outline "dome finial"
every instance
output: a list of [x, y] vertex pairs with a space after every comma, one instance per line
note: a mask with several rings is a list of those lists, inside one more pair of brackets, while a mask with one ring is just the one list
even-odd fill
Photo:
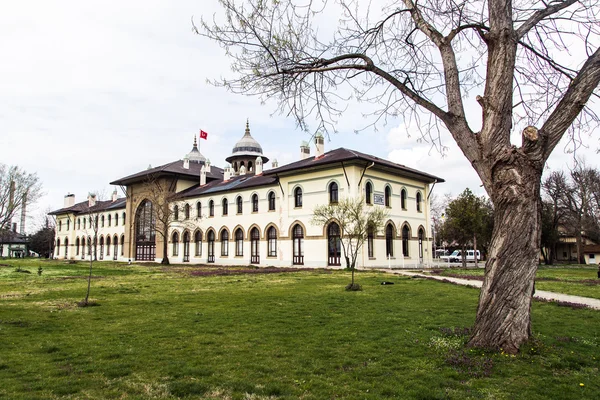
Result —
[[245, 135], [250, 135], [249, 121], [248, 117], [246, 123]]
[[194, 140], [193, 147], [197, 148], [197, 139], [195, 134], [194, 136]]

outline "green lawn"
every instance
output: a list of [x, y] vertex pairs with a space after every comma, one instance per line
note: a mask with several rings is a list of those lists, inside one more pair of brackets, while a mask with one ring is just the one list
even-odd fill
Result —
[[[585, 265], [563, 266], [539, 266], [536, 276], [536, 290], [540, 290], [563, 293], [572, 295], [589, 297], [593, 298], [600, 299], [600, 280], [597, 275], [598, 267]], [[439, 274], [444, 276], [465, 277], [483, 277], [484, 273], [484, 268], [475, 269], [473, 268], [444, 268]]]
[[[372, 272], [357, 273], [357, 281], [364, 286], [361, 292], [343, 291], [351, 276], [346, 272], [320, 271], [209, 276], [216, 268], [202, 268], [203, 277], [191, 273], [200, 268], [148, 266], [96, 263], [91, 297], [99, 306], [79, 308], [74, 304], [85, 296], [87, 265], [55, 262], [0, 260], [0, 319], [0, 398], [17, 399], [91, 398], [158, 399], [191, 398], [220, 399], [358, 399], [406, 398], [425, 399], [599, 398], [600, 312], [534, 302], [532, 318], [535, 338], [517, 357], [464, 349], [462, 345], [467, 338], [463, 328], [473, 324], [479, 290], [427, 280], [393, 276]], [[393, 281], [395, 285], [381, 285], [382, 280]], [[15, 272], [17, 266], [32, 273]], [[36, 273], [40, 264], [44, 270], [41, 276]]]

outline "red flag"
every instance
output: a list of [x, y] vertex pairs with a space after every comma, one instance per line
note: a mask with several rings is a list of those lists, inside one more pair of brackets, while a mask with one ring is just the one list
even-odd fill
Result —
[[200, 130], [200, 138], [203, 139], [207, 140], [208, 133], [202, 130]]

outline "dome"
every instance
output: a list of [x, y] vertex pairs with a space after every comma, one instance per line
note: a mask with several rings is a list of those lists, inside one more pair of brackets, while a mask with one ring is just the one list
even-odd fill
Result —
[[268, 158], [263, 155], [263, 151], [261, 145], [251, 136], [249, 127], [249, 123], [247, 122], [244, 136], [236, 143], [232, 150], [232, 154], [226, 158], [226, 161], [231, 163], [232, 161], [241, 157], [246, 158], [250, 158], [254, 159], [257, 157], [262, 157], [263, 162], [267, 162]]
[[188, 153], [185, 157], [191, 162], [202, 164], [206, 164], [206, 159], [200, 152], [197, 146], [197, 141], [195, 136], [194, 138], [194, 142], [192, 150]]

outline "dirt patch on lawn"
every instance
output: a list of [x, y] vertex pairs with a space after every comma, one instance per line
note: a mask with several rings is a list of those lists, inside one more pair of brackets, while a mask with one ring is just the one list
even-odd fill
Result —
[[331, 271], [323, 269], [305, 268], [256, 267], [250, 266], [246, 267], [210, 266], [203, 266], [196, 268], [192, 267], [180, 268], [175, 267], [173, 268], [166, 267], [162, 269], [166, 272], [175, 272], [184, 274], [195, 277], [214, 276], [245, 275], [276, 274], [279, 273], [304, 272], [314, 272], [331, 274]]

